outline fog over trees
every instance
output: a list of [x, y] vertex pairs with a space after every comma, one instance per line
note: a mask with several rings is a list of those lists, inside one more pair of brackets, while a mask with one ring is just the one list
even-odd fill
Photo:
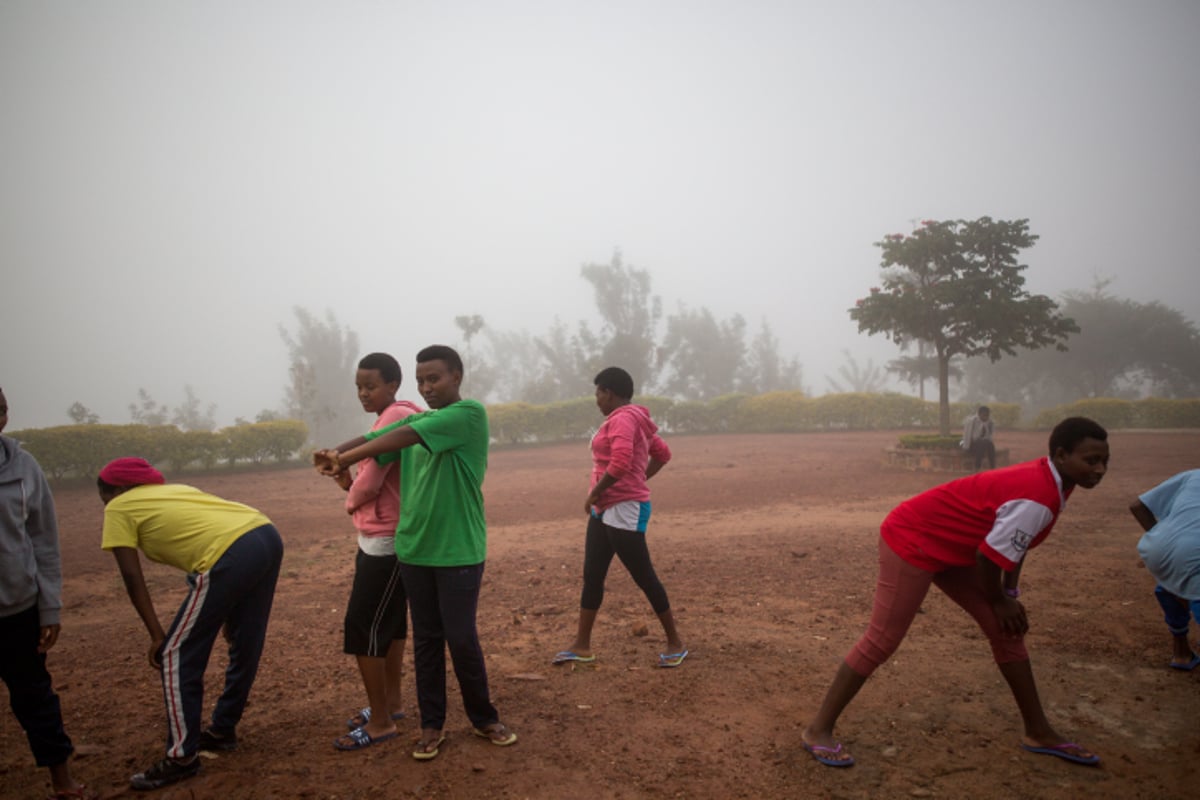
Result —
[[296, 307], [294, 311], [297, 323], [294, 332], [280, 324], [279, 332], [287, 346], [290, 360], [288, 371], [290, 379], [284, 390], [283, 410], [286, 416], [304, 421], [307, 425], [311, 440], [317, 442], [343, 441], [360, 432], [365, 427], [361, 421], [362, 411], [356, 395], [354, 378], [358, 361], [361, 357], [357, 335], [349, 327], [339, 323], [332, 311], [327, 311], [322, 320], [307, 309]]
[[1108, 281], [1098, 281], [1089, 291], [1067, 291], [1060, 306], [1064, 315], [1074, 320], [1080, 330], [1069, 338], [1066, 351], [1051, 349], [1021, 352], [1017, 357], [994, 363], [976, 358], [964, 362], [963, 392], [974, 399], [1021, 403], [1028, 413], [1083, 398], [1109, 397], [1134, 398], [1150, 395], [1171, 398], [1200, 396], [1200, 329], [1180, 312], [1160, 302], [1142, 303], [1117, 297], [1108, 291]]
[[[862, 364], [846, 348], [842, 351], [845, 361], [837, 370], [838, 377], [825, 376], [831, 393], [874, 393], [884, 391], [887, 385], [887, 377], [886, 370], [879, 367], [869, 358]], [[936, 364], [934, 364], [934, 375], [936, 378]]]
[[609, 262], [583, 264], [579, 275], [590, 285], [600, 325], [579, 321], [572, 326], [559, 319], [543, 334], [494, 330], [480, 314], [456, 316], [469, 369], [463, 387], [475, 396], [485, 401], [520, 401], [543, 403], [589, 395], [593, 390], [591, 379], [603, 367], [618, 364], [633, 375], [638, 394], [702, 400], [734, 392], [756, 393], [786, 389], [801, 389], [802, 368], [797, 359], [782, 352], [780, 343], [766, 318], [747, 342], [748, 326], [741, 313], [722, 319], [706, 307], [692, 307], [680, 300], [675, 311], [664, 315], [662, 298], [654, 292], [651, 271], [627, 264], [618, 250]]
[[[1100, 278], [1087, 290], [1068, 290], [1060, 303], [1024, 292], [1018, 253], [1036, 242], [1025, 220], [996, 222], [986, 218], [974, 221], [926, 222], [909, 235], [893, 234], [880, 241], [884, 270], [881, 280], [850, 312], [865, 332], [885, 332], [902, 353], [883, 368], [843, 347], [836, 375], [824, 375], [828, 392], [886, 392], [889, 372], [919, 392], [944, 369], [944, 388], [938, 398], [1020, 403], [1028, 420], [1042, 409], [1083, 398], [1194, 397], [1200, 394], [1200, 329], [1182, 313], [1161, 302], [1143, 303], [1115, 296]], [[454, 319], [466, 368], [465, 393], [488, 402], [547, 403], [590, 395], [592, 376], [604, 366], [632, 364], [641, 376], [637, 394], [706, 401], [722, 395], [804, 389], [800, 361], [786, 354], [765, 317], [752, 336], [741, 313], [722, 319], [709, 309], [677, 301], [674, 312], [664, 314], [649, 270], [629, 265], [618, 251], [609, 262], [582, 265], [579, 276], [590, 286], [601, 323], [556, 321], [543, 332], [492, 329], [483, 314], [461, 314]], [[294, 417], [307, 423], [312, 441], [341, 441], [365, 427], [352, 380], [361, 351], [357, 334], [328, 310], [323, 316], [297, 306], [292, 324], [277, 327], [290, 359], [274, 368], [287, 377], [278, 407], [261, 409], [255, 422]], [[141, 387], [128, 407], [129, 421], [149, 425], [173, 425], [187, 432], [216, 429], [216, 404], [202, 400], [194, 386], [184, 385], [185, 400], [173, 409]], [[95, 424], [101, 417], [78, 399], [63, 411], [74, 424]], [[411, 352], [396, 351], [408, 382], [412, 380]]]
[[[765, 318], [749, 342], [746, 321], [739, 313], [722, 320], [706, 307], [692, 308], [680, 303], [675, 312], [663, 316], [661, 297], [654, 293], [650, 271], [627, 264], [618, 251], [608, 263], [583, 264], [579, 276], [590, 285], [601, 321], [598, 327], [581, 320], [572, 326], [560, 320], [543, 332], [492, 330], [483, 314], [460, 314], [453, 319], [461, 338], [455, 345], [465, 360], [464, 394], [488, 402], [545, 403], [587, 396], [593, 392], [592, 377], [605, 366], [619, 365], [633, 373], [639, 395], [659, 394], [679, 399], [704, 400], [736, 392], [754, 393], [801, 388], [801, 364], [781, 352], [780, 343]], [[322, 319], [307, 309], [297, 308], [295, 330], [279, 326], [291, 358], [283, 405], [284, 414], [307, 422], [313, 441], [329, 442], [352, 436], [363, 427], [362, 412], [355, 398], [353, 377], [360, 354], [357, 335], [328, 311]], [[395, 352], [408, 381], [412, 380], [410, 352]], [[169, 410], [162, 408], [158, 415], [165, 418]]]

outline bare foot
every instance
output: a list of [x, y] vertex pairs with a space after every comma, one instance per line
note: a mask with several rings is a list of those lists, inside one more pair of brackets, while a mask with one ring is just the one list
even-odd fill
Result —
[[398, 734], [398, 729], [396, 725], [373, 720], [365, 726], [362, 726], [372, 739], [377, 739]]

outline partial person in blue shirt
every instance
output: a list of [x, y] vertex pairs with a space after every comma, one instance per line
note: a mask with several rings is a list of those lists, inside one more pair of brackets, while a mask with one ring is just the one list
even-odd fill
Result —
[[1200, 665], [1200, 656], [1195, 653], [1188, 640], [1190, 622], [1189, 613], [1200, 625], [1200, 468], [1177, 474], [1142, 495], [1130, 505], [1130, 510], [1146, 532], [1138, 543], [1139, 555], [1157, 582], [1155, 596], [1164, 612], [1166, 624], [1173, 638], [1173, 655], [1169, 664], [1172, 669], [1191, 671]]

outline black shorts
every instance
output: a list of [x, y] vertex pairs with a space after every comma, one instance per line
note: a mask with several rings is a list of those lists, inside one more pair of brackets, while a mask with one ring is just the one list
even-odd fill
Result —
[[344, 650], [345, 654], [375, 657], [385, 657], [392, 641], [406, 639], [408, 630], [406, 595], [400, 573], [399, 563], [395, 556], [371, 556], [358, 549], [353, 585], [344, 621]]

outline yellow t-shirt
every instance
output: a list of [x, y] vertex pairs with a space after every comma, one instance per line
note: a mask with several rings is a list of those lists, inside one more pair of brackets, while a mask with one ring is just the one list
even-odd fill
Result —
[[147, 484], [132, 488], [116, 496], [106, 505], [102, 536], [102, 549], [110, 550], [116, 547], [138, 548], [151, 560], [179, 568], [189, 573], [208, 572], [234, 541], [248, 531], [271, 523], [267, 517], [255, 509], [240, 503], [229, 501], [183, 484]]

